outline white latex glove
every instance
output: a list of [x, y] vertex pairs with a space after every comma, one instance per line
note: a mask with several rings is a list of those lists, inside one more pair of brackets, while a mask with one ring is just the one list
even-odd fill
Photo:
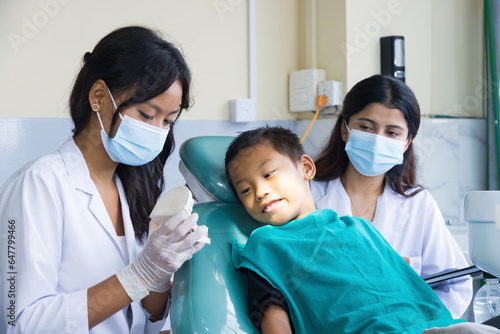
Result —
[[183, 263], [188, 260], [206, 244], [203, 242], [198, 242], [203, 235], [207, 234], [208, 230], [206, 226], [197, 226], [198, 214], [192, 214], [185, 218], [185, 213], [181, 212], [170, 218], [151, 234], [148, 239], [144, 248], [139, 255], [136, 261], [130, 264], [117, 274], [118, 279], [132, 300], [138, 302], [152, 291], [162, 292], [168, 290], [171, 275], [180, 268]]

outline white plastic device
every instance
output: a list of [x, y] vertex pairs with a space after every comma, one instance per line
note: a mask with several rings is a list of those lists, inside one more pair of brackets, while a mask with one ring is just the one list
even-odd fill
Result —
[[[155, 206], [150, 214], [151, 221], [149, 227], [149, 234], [151, 234], [162, 225], [170, 218], [179, 214], [184, 218], [185, 218], [191, 214], [193, 208], [194, 202], [191, 191], [185, 186], [179, 186], [170, 190], [159, 198]], [[210, 244], [210, 240], [207, 235], [202, 236], [199, 241]]]
[[469, 255], [474, 265], [485, 272], [500, 278], [500, 262], [497, 255], [500, 254], [500, 191], [472, 191], [465, 194], [462, 210], [462, 220], [467, 223], [468, 231]]
[[323, 107], [337, 106], [342, 104], [342, 82], [331, 80], [327, 81], [323, 81], [319, 82], [318, 87], [318, 96], [323, 95], [327, 97], [327, 102]]
[[229, 101], [230, 111], [230, 122], [242, 123], [247, 122], [252, 122], [256, 121], [256, 110], [255, 101], [252, 99], [234, 99]]
[[318, 83], [325, 80], [325, 70], [317, 69], [307, 69], [303, 70], [290, 72], [289, 89], [289, 96], [290, 110], [291, 112], [314, 111], [316, 110], [316, 102], [318, 94]]

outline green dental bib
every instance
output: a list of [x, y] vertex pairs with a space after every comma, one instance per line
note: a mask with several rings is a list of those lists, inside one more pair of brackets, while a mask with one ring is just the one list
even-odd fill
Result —
[[253, 270], [268, 281], [271, 285], [282, 292], [288, 303], [290, 314], [296, 333], [421, 333], [425, 328], [444, 327], [463, 320], [454, 320], [434, 292], [390, 246], [375, 228], [367, 220], [348, 216], [340, 217], [332, 210], [314, 211], [305, 217], [280, 226], [266, 225], [255, 229], [244, 246], [233, 241], [232, 257], [235, 267]]

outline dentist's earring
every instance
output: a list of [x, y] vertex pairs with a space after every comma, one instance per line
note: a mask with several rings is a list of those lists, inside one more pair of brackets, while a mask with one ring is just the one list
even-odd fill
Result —
[[92, 105], [92, 110], [96, 112], [99, 111], [100, 107], [99, 105], [95, 104]]

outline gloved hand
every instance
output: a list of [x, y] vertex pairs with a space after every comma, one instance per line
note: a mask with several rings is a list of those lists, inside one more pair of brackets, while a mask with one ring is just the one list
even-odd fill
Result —
[[182, 212], [170, 218], [150, 235], [144, 248], [139, 255], [136, 261], [130, 264], [117, 274], [117, 277], [131, 299], [138, 302], [152, 291], [162, 292], [167, 290], [170, 283], [170, 278], [173, 273], [178, 270], [183, 263], [188, 260], [198, 251], [204, 246], [204, 242], [197, 242], [208, 230], [206, 226], [197, 226], [198, 214], [192, 214], [187, 217]]

